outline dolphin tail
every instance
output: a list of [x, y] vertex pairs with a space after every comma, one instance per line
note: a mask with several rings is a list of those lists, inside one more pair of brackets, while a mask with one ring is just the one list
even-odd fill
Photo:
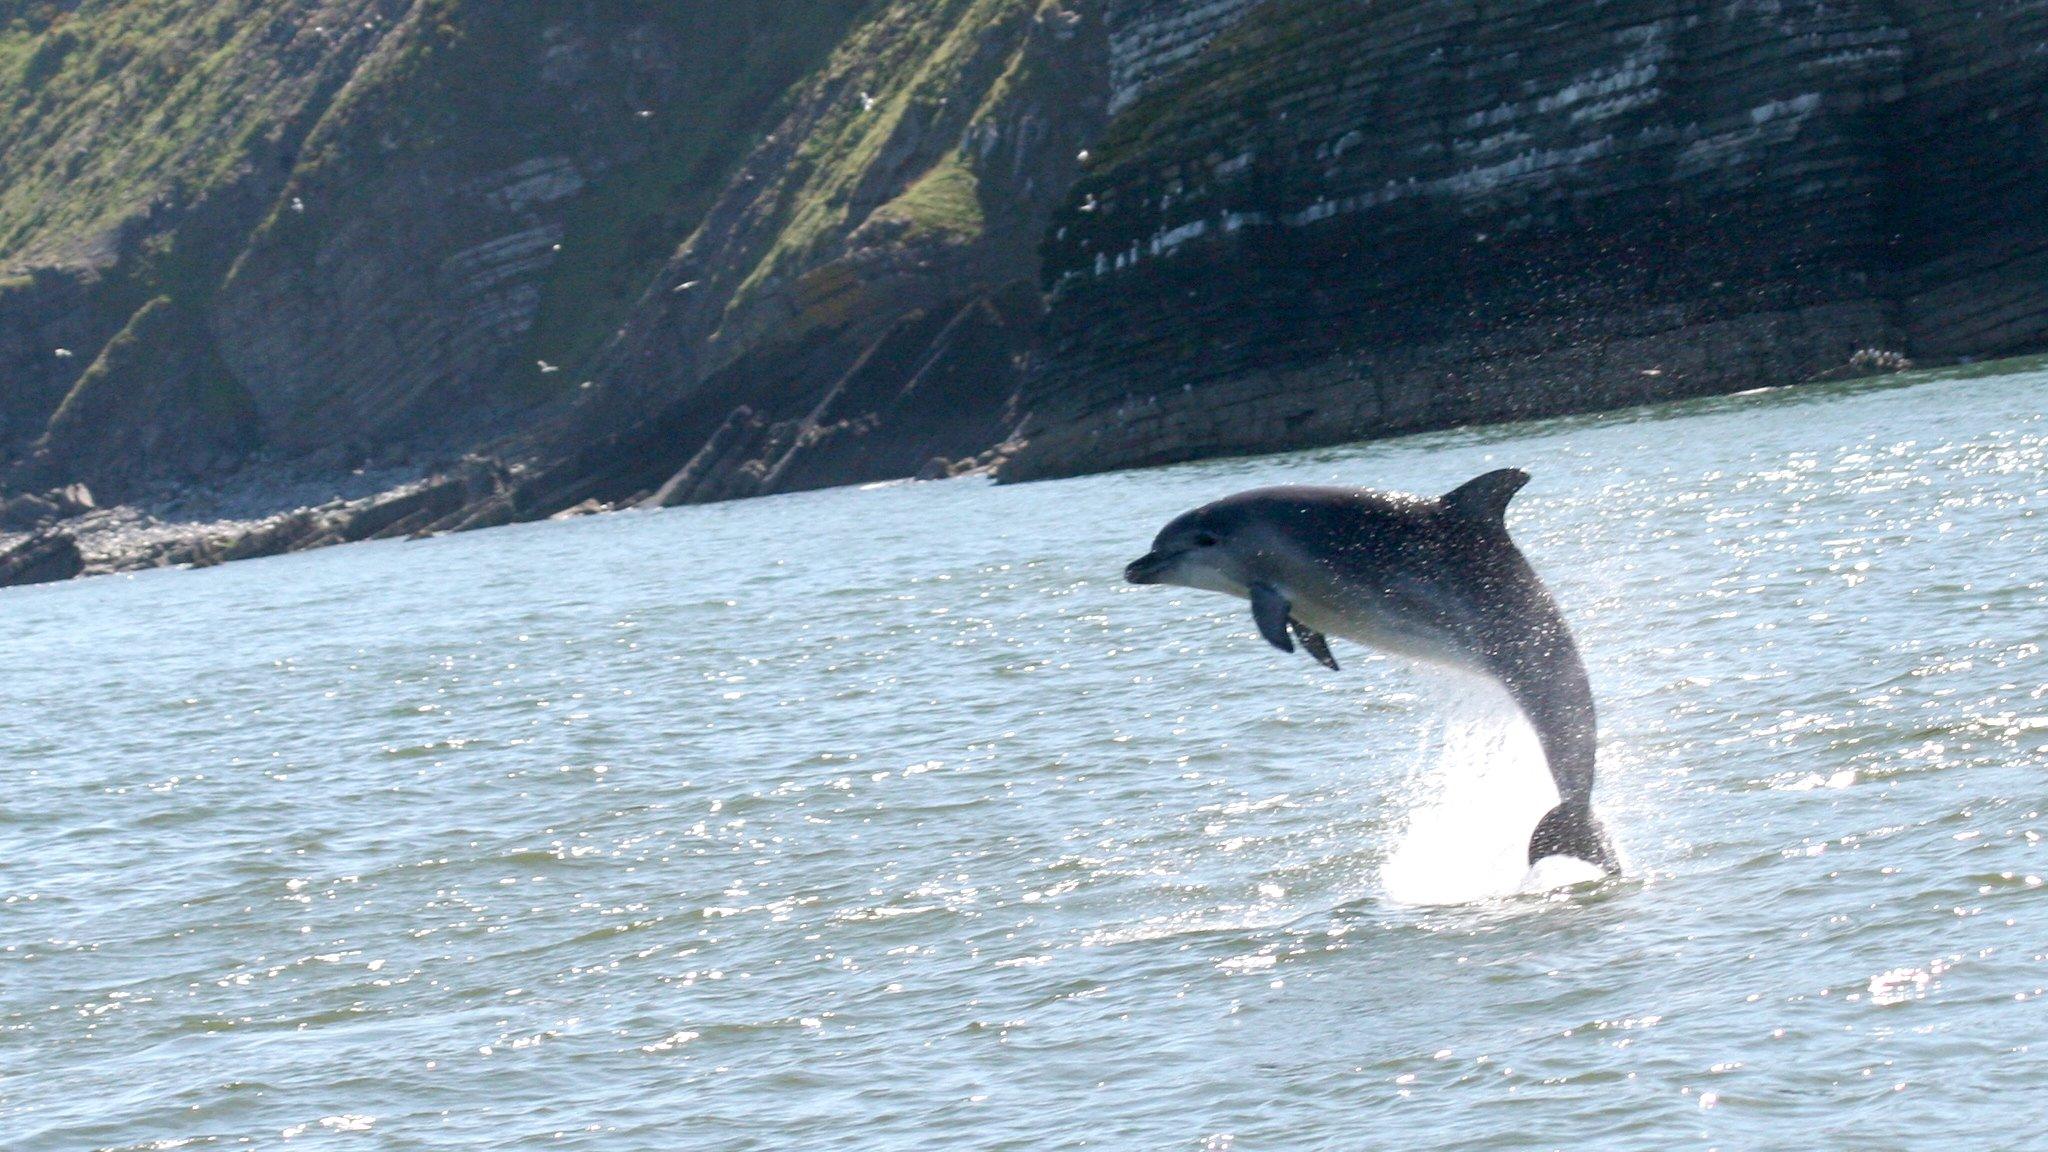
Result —
[[1584, 860], [1597, 866], [1610, 875], [1619, 875], [1620, 867], [1612, 842], [1605, 829], [1593, 815], [1589, 804], [1563, 803], [1552, 809], [1539, 822], [1529, 844], [1528, 859], [1531, 866], [1547, 856], [1564, 855]]

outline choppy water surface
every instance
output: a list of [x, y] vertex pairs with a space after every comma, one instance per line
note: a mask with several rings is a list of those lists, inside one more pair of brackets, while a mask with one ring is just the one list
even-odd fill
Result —
[[[1905, 1148], [2035, 1142], [2048, 1056], [2047, 822], [2048, 372], [1789, 393], [1032, 486], [903, 485], [555, 524], [1, 593], [0, 1145], [21, 1149], [210, 1147], [707, 1149], [1138, 1148]], [[1604, 716], [1599, 800], [1632, 865], [1624, 883], [1519, 896], [1526, 831], [1550, 797], [1529, 736], [1494, 695], [1339, 647], [1342, 675], [1263, 645], [1241, 604], [1117, 580], [1167, 516], [1230, 490], [1286, 479], [1434, 492], [1503, 463], [1535, 473], [1509, 523], [1579, 628]]]

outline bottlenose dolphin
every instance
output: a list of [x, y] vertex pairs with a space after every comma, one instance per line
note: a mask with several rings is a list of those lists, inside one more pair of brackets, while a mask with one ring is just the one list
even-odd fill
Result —
[[1530, 477], [1517, 468], [1484, 473], [1436, 500], [1339, 487], [1266, 487], [1234, 495], [1176, 517], [1159, 532], [1149, 553], [1127, 565], [1126, 579], [1132, 583], [1176, 585], [1248, 598], [1260, 633], [1274, 646], [1291, 653], [1297, 643], [1323, 665], [1338, 669], [1325, 635], [1344, 638], [1417, 660], [1475, 672], [1500, 682], [1535, 729], [1562, 801], [1539, 821], [1527, 851], [1530, 865], [1555, 854], [1577, 857], [1616, 875], [1620, 869], [1611, 841], [1590, 808], [1595, 772], [1595, 710], [1584, 665], [1557, 604], [1508, 535], [1503, 519], [1508, 502]]

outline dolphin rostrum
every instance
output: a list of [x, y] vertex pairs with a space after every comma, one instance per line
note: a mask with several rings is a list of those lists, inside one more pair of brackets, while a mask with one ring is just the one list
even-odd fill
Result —
[[1131, 583], [1176, 585], [1248, 598], [1261, 636], [1285, 652], [1299, 646], [1330, 669], [1338, 669], [1326, 633], [1418, 660], [1483, 674], [1501, 683], [1537, 732], [1561, 801], [1539, 821], [1528, 848], [1530, 865], [1553, 854], [1580, 858], [1612, 874], [1620, 872], [1613, 845], [1590, 808], [1595, 772], [1595, 714], [1587, 673], [1555, 600], [1508, 536], [1503, 517], [1510, 499], [1530, 478], [1519, 469], [1501, 469], [1477, 477], [1435, 500], [1355, 489], [1295, 486], [1264, 488], [1233, 495], [1179, 516], [1159, 532], [1150, 551], [1125, 569]]

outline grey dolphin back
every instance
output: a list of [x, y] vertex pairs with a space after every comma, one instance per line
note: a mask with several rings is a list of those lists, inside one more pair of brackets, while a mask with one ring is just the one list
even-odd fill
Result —
[[1503, 518], [1509, 500], [1529, 479], [1520, 469], [1502, 469], [1476, 477], [1442, 497], [1441, 506], [1450, 516], [1443, 537], [1443, 561], [1449, 569], [1444, 585], [1459, 590], [1481, 627], [1475, 643], [1487, 668], [1509, 691], [1538, 732], [1563, 802], [1569, 807], [1589, 804], [1594, 772], [1596, 718], [1588, 678], [1572, 634], [1555, 599], [1507, 533]]

